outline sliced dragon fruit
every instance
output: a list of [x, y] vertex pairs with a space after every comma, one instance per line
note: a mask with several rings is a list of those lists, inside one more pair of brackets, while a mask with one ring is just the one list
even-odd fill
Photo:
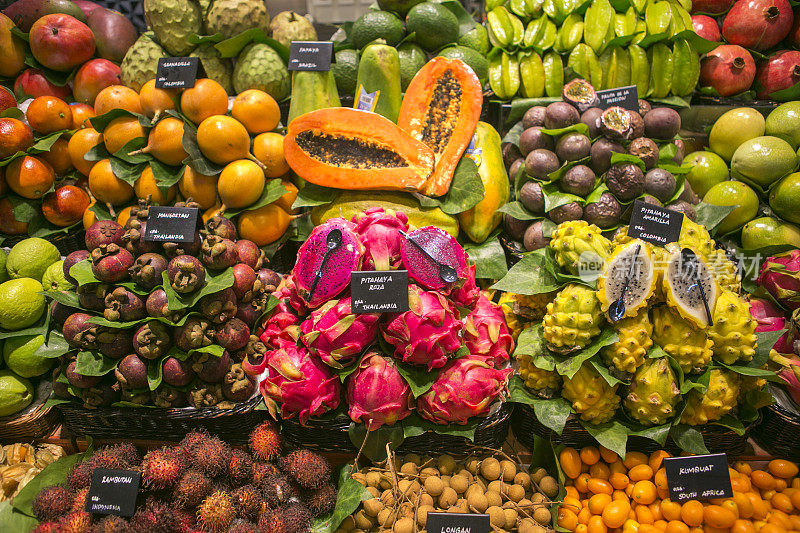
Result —
[[[468, 280], [469, 272], [468, 255], [461, 245], [450, 234], [439, 228], [431, 226], [426, 226], [413, 231], [407, 234], [401, 248], [401, 256], [404, 267], [409, 273], [409, 277], [427, 289], [435, 290], [447, 294], [460, 287]], [[454, 271], [456, 280], [447, 276]]]

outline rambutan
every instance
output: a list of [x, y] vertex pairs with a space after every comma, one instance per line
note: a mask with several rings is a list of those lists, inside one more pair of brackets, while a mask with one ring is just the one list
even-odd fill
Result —
[[295, 495], [295, 491], [288, 479], [284, 476], [280, 474], [267, 479], [262, 485], [262, 490], [265, 500], [270, 507], [274, 508], [278, 508], [283, 506]]
[[59, 523], [54, 521], [49, 522], [42, 522], [35, 527], [30, 533], [59, 533]]
[[256, 521], [261, 510], [264, 500], [260, 490], [251, 484], [247, 484], [236, 489], [230, 494], [238, 517]]
[[228, 533], [257, 533], [257, 529], [255, 524], [246, 520], [240, 519], [236, 519], [231, 525], [229, 529], [228, 528]]
[[276, 465], [272, 463], [262, 462], [255, 462], [253, 466], [253, 472], [252, 479], [254, 484], [261, 486], [270, 478], [280, 474], [280, 472]]
[[299, 503], [295, 503], [283, 510], [283, 515], [288, 531], [295, 533], [304, 533], [310, 531], [311, 513], [307, 507]]
[[235, 517], [235, 509], [230, 495], [222, 491], [216, 491], [203, 500], [197, 511], [198, 523], [206, 530], [213, 533], [226, 531]]
[[273, 423], [267, 421], [256, 427], [251, 434], [249, 440], [249, 447], [254, 458], [259, 461], [270, 461], [278, 457], [281, 451], [281, 439], [279, 431]]
[[318, 454], [306, 449], [299, 449], [294, 451], [279, 461], [279, 467], [299, 484], [302, 488], [315, 490], [330, 482], [331, 472], [331, 467], [329, 463], [325, 458]]
[[173, 495], [175, 502], [185, 508], [194, 510], [212, 491], [212, 483], [210, 479], [202, 473], [195, 470], [189, 470], [184, 473], [176, 484], [173, 490]]
[[174, 533], [176, 524], [174, 511], [169, 505], [153, 498], [148, 498], [144, 506], [141, 506], [130, 519], [131, 531], [137, 533]]
[[212, 478], [224, 474], [226, 471], [231, 453], [231, 448], [223, 441], [215, 437], [212, 437], [207, 440], [199, 443], [193, 448], [192, 458], [193, 462], [201, 472]]
[[115, 469], [127, 469], [137, 464], [141, 461], [141, 457], [136, 447], [129, 443], [124, 443], [115, 445], [103, 447], [94, 454], [91, 459], [96, 467]]
[[281, 510], [269, 510], [261, 515], [258, 524], [258, 530], [262, 533], [286, 533], [290, 530], [287, 529], [287, 523]]
[[86, 511], [86, 504], [89, 491], [89, 487], [80, 490], [72, 496], [72, 504], [71, 511]]
[[41, 522], [45, 522], [58, 520], [72, 509], [72, 493], [63, 486], [48, 486], [39, 491], [32, 501], [32, 510], [37, 519]]
[[67, 488], [72, 491], [77, 491], [90, 486], [92, 473], [94, 469], [94, 463], [89, 460], [76, 464], [73, 469], [67, 477]]
[[92, 526], [92, 518], [90, 514], [84, 511], [73, 511], [63, 516], [59, 521], [58, 533], [90, 533]]
[[131, 531], [131, 527], [127, 520], [121, 517], [113, 515], [108, 515], [97, 523], [91, 533], [128, 533]]
[[150, 451], [145, 456], [142, 463], [142, 480], [147, 488], [162, 489], [173, 486], [180, 478], [186, 467], [186, 463], [182, 454], [177, 448], [169, 447], [164, 446], [160, 449]]
[[253, 470], [253, 460], [249, 454], [241, 450], [233, 449], [229, 458], [227, 470], [229, 479], [235, 483], [240, 484], [252, 478]]
[[327, 483], [319, 489], [315, 491], [307, 491], [304, 500], [309, 509], [314, 517], [323, 515], [332, 511], [336, 504], [338, 492], [333, 484]]
[[211, 438], [207, 431], [201, 428], [192, 431], [183, 438], [178, 445], [178, 447], [182, 448], [187, 455], [192, 456], [194, 450], [196, 446], [203, 442], [205, 442]]

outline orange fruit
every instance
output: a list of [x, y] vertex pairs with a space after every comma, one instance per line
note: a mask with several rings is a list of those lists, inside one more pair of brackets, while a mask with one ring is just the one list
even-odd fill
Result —
[[124, 227], [129, 219], [130, 217], [130, 212], [133, 206], [128, 206], [120, 211], [117, 215], [117, 223]]
[[691, 527], [698, 527], [702, 525], [704, 516], [704, 511], [703, 506], [698, 500], [690, 500], [683, 504], [681, 508], [681, 520]]
[[615, 500], [603, 510], [602, 515], [603, 521], [608, 528], [616, 528], [621, 527], [623, 523], [627, 520], [631, 509], [629, 502], [624, 500]]
[[197, 130], [197, 139], [198, 147], [205, 157], [218, 164], [226, 164], [233, 161], [250, 157], [250, 138], [244, 126], [233, 118], [225, 115], [214, 115], [203, 120]]
[[753, 514], [753, 507], [751, 502], [744, 493], [734, 491], [733, 500], [735, 502], [738, 512], [739, 518], [751, 518]]
[[66, 227], [76, 223], [82, 219], [90, 204], [90, 198], [84, 189], [73, 185], [63, 185], [48, 193], [43, 197], [42, 206], [42, 212], [45, 219], [55, 226]]
[[184, 198], [190, 198], [199, 204], [202, 209], [208, 209], [212, 207], [217, 200], [217, 176], [207, 176], [194, 171], [191, 167], [187, 165], [181, 178], [178, 183], [179, 190]]
[[748, 520], [739, 519], [734, 522], [734, 524], [731, 528], [731, 533], [756, 533], [756, 530], [752, 522]]
[[780, 459], [776, 459], [769, 462], [768, 467], [769, 470], [772, 475], [778, 478], [787, 479], [797, 476], [799, 470], [796, 464], [787, 460]]
[[588, 493], [589, 489], [588, 484], [591, 478], [588, 473], [582, 472], [574, 481], [575, 488], [581, 493]]
[[252, 205], [261, 197], [265, 183], [264, 173], [258, 165], [252, 161], [246, 159], [242, 159], [228, 164], [220, 174], [217, 183], [217, 190], [222, 204], [228, 208], [238, 209]]
[[603, 521], [602, 516], [593, 516], [589, 519], [588, 528], [588, 533], [607, 533], [608, 529]]
[[149, 153], [159, 161], [167, 165], [176, 166], [181, 164], [188, 155], [183, 147], [182, 142], [184, 128], [184, 124], [182, 120], [172, 117], [165, 117], [156, 124], [149, 133], [147, 146], [140, 151], [143, 153]]
[[557, 525], [569, 531], [574, 531], [578, 524], [578, 517], [574, 512], [563, 506], [559, 506], [557, 513]]
[[72, 125], [72, 111], [67, 103], [59, 98], [51, 96], [41, 96], [34, 99], [30, 104], [26, 112], [26, 117], [31, 128], [40, 133], [45, 134], [63, 130], [70, 129]]
[[105, 88], [100, 91], [97, 96], [94, 103], [94, 110], [97, 115], [101, 115], [113, 109], [123, 109], [135, 113], [142, 113], [141, 105], [138, 93], [132, 89], [122, 85], [113, 85]]
[[794, 507], [789, 496], [781, 493], [777, 493], [772, 498], [770, 502], [774, 509], [777, 509], [785, 513], [793, 513]]
[[282, 176], [288, 172], [290, 168], [285, 158], [283, 148], [284, 136], [278, 133], [269, 132], [260, 134], [254, 139], [253, 148], [253, 154], [265, 167], [265, 175], [270, 178], [276, 178]]
[[174, 89], [155, 88], [155, 78], [145, 83], [139, 91], [139, 96], [142, 113], [147, 117], [152, 119], [163, 112], [169, 110], [175, 110], [178, 97], [178, 91]]
[[166, 193], [159, 187], [155, 179], [151, 166], [147, 165], [140, 176], [134, 184], [134, 191], [137, 198], [148, 200], [151, 204], [160, 205], [170, 205], [176, 196], [176, 191], [174, 185], [167, 188]]
[[124, 204], [131, 200], [134, 195], [134, 190], [131, 185], [115, 176], [112, 170], [110, 159], [104, 159], [97, 162], [91, 170], [89, 174], [89, 187], [91, 192], [98, 201], [116, 206]]
[[634, 482], [643, 480], [647, 480], [652, 479], [654, 473], [652, 469], [648, 464], [639, 464], [630, 469], [628, 473], [629, 478]]
[[628, 452], [624, 458], [623, 463], [629, 470], [638, 465], [644, 465], [648, 464], [648, 457], [644, 454], [640, 452]]
[[278, 125], [280, 121], [280, 110], [278, 104], [272, 96], [265, 92], [257, 89], [249, 89], [239, 94], [234, 101], [232, 107], [231, 114], [245, 126], [249, 133], [255, 135], [274, 130]]
[[613, 487], [617, 490], [624, 490], [628, 486], [629, 482], [629, 478], [624, 474], [617, 472], [610, 475], [609, 480]]
[[665, 530], [665, 533], [689, 533], [689, 526], [682, 522], [678, 520], [669, 521]]
[[243, 212], [238, 216], [237, 226], [239, 237], [253, 241], [259, 246], [265, 246], [274, 242], [281, 238], [289, 226], [293, 217], [274, 203], [271, 203], [256, 209]]
[[71, 129], [78, 129], [91, 127], [89, 120], [96, 115], [93, 107], [88, 104], [76, 102], [69, 104], [72, 115], [72, 120]]
[[774, 490], [776, 485], [775, 480], [773, 476], [767, 472], [760, 470], [754, 470], [751, 475], [751, 481], [754, 486], [762, 490]]
[[15, 159], [7, 165], [5, 173], [5, 178], [8, 185], [15, 193], [25, 198], [32, 199], [38, 199], [45, 195], [53, 184], [55, 179], [55, 173], [51, 165], [38, 157], [26, 155]]
[[72, 165], [83, 175], [88, 176], [91, 169], [97, 161], [89, 161], [84, 159], [85, 154], [91, 149], [102, 142], [102, 135], [93, 128], [88, 127], [79, 130], [74, 133], [68, 142], [68, 151]]
[[14, 206], [7, 196], [0, 198], [0, 233], [8, 235], [22, 235], [27, 233], [28, 229], [28, 223], [17, 220], [14, 214]]
[[611, 503], [612, 499], [610, 495], [602, 493], [596, 494], [590, 497], [588, 503], [588, 507], [591, 513], [595, 515], [600, 515], [605, 506]]
[[74, 168], [68, 150], [68, 141], [62, 137], [55, 141], [48, 152], [44, 152], [37, 155], [49, 163], [53, 168], [55, 173], [60, 176], [65, 174], [73, 168]]
[[579, 453], [582, 462], [585, 464], [590, 466], [596, 464], [600, 460], [600, 456], [599, 449], [593, 446], [588, 446], [581, 449]]
[[752, 473], [752, 468], [750, 464], [742, 461], [737, 461], [739, 462], [734, 463], [734, 467], [739, 473], [749, 475]]
[[193, 88], [187, 89], [181, 94], [180, 105], [182, 113], [191, 121], [195, 124], [199, 124], [209, 117], [216, 115], [223, 115], [227, 113], [228, 107], [228, 95], [222, 86], [216, 81], [209, 79], [198, 79]]
[[[213, 217], [222, 213], [222, 203], [216, 202], [212, 207], [203, 212], [202, 217], [204, 223], [207, 223], [209, 219], [213, 218]], [[241, 221], [241, 215], [239, 219]]]
[[5, 176], [4, 178], [5, 172], [4, 167], [0, 167], [0, 196], [3, 196], [7, 194], [9, 189], [8, 186], [7, 182], [5, 180]]
[[[281, 183], [287, 191], [284, 195], [279, 198], [276, 202], [279, 206], [289, 213], [293, 213], [298, 210], [293, 210], [292, 206], [297, 197], [299, 190], [291, 181], [285, 180], [281, 180]], [[596, 478], [601, 476], [592, 476]]]
[[97, 221], [97, 217], [95, 213], [90, 209], [96, 202], [95, 200], [91, 200], [88, 207], [84, 213], [82, 218], [82, 222], [84, 229], [88, 229], [93, 224]]
[[136, 138], [145, 137], [145, 132], [143, 128], [136, 117], [122, 116], [111, 121], [106, 127], [103, 132], [103, 137], [106, 148], [110, 154], [114, 154], [129, 142]]
[[17, 119], [5, 117], [0, 119], [0, 159], [4, 159], [15, 154], [19, 151], [24, 151], [33, 145], [34, 140], [32, 131], [25, 123]]
[[603, 460], [607, 463], [611, 464], [619, 460], [619, 456], [614, 452], [608, 449], [603, 446], [599, 446], [599, 451]]
[[669, 499], [665, 499], [660, 502], [659, 507], [662, 514], [663, 518], [669, 521], [677, 521], [681, 520], [681, 504], [673, 502]]
[[656, 487], [650, 480], [640, 480], [634, 485], [633, 490], [632, 497], [635, 502], [641, 504], [648, 505], [654, 502], [657, 498], [657, 492]]
[[607, 481], [602, 479], [596, 478], [591, 478], [588, 482], [588, 488], [590, 493], [597, 494], [602, 494], [600, 493], [611, 495], [614, 489], [611, 484]]
[[564, 473], [568, 478], [575, 479], [581, 474], [581, 461], [579, 453], [576, 449], [570, 447], [566, 447], [559, 453], [559, 462]]

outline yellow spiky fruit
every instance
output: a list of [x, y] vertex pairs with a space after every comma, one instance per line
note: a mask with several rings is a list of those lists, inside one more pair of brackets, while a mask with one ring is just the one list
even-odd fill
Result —
[[581, 419], [592, 424], [600, 424], [610, 421], [620, 403], [620, 399], [616, 394], [619, 384], [612, 386], [586, 361], [571, 378], [563, 375], [563, 385], [562, 396], [571, 402], [573, 408]]
[[562, 380], [560, 375], [556, 372], [552, 370], [545, 370], [537, 367], [532, 357], [526, 354], [521, 354], [517, 359], [519, 367], [519, 373], [527, 388], [536, 395], [542, 398], [548, 399], [553, 397], [557, 393], [561, 387]]
[[553, 252], [558, 265], [569, 273], [578, 275], [582, 270], [598, 270], [611, 253], [611, 242], [603, 236], [599, 227], [582, 220], [563, 222], [552, 232], [551, 239], [548, 245]]
[[568, 284], [559, 292], [554, 301], [547, 305], [547, 312], [543, 320], [544, 334], [548, 349], [560, 353], [568, 353], [584, 347], [590, 343], [593, 338], [600, 334], [600, 327], [604, 320], [595, 291], [584, 286], [576, 284]]
[[740, 380], [739, 375], [724, 369], [712, 369], [708, 386], [705, 394], [701, 394], [696, 388], [690, 391], [687, 397], [686, 406], [681, 417], [681, 422], [690, 425], [701, 425], [718, 420], [730, 412], [736, 406], [740, 392]]
[[624, 295], [625, 310], [624, 317], [630, 317], [635, 316], [639, 310], [646, 306], [648, 300], [654, 293], [657, 279], [651, 246], [647, 243], [638, 239], [634, 239], [629, 242], [614, 248], [612, 255], [604, 263], [597, 282], [598, 290], [598, 298], [601, 304], [601, 311], [607, 312], [612, 303]]
[[600, 352], [607, 366], [621, 373], [632, 373], [643, 364], [648, 351], [653, 345], [652, 337], [653, 327], [646, 309], [635, 316], [622, 319], [612, 325], [618, 336], [618, 341], [607, 346]]
[[675, 375], [666, 358], [658, 359], [648, 359], [636, 372], [631, 381], [627, 395], [623, 402], [623, 406], [632, 417], [645, 425], [663, 425], [675, 415], [675, 407], [680, 400], [680, 392]]
[[706, 329], [699, 328], [683, 318], [678, 312], [669, 307], [663, 306], [652, 310], [653, 334], [653, 341], [677, 361], [684, 373], [695, 373], [704, 371], [712, 359], [712, 341], [708, 338]]
[[704, 258], [709, 258], [714, 251], [716, 244], [708, 231], [704, 226], [693, 221], [687, 217], [684, 217], [678, 241], [679, 247], [689, 247]]
[[718, 298], [713, 312], [714, 322], [709, 331], [709, 337], [713, 343], [713, 353], [716, 360], [728, 365], [734, 364], [738, 361], [746, 362], [752, 360], [755, 353], [757, 339], [755, 331], [756, 323], [750, 313], [749, 303], [737, 294], [729, 290], [722, 290]]
[[741, 274], [735, 264], [728, 257], [725, 251], [721, 249], [716, 249], [706, 257], [710, 269], [720, 287], [731, 291], [739, 295], [742, 291], [741, 280]]

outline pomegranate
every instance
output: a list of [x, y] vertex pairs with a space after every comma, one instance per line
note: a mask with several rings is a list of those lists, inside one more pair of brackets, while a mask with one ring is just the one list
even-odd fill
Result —
[[694, 15], [691, 17], [693, 28], [696, 34], [705, 39], [710, 41], [719, 42], [721, 38], [719, 27], [715, 19], [707, 15]]
[[692, 2], [691, 11], [692, 14], [700, 13], [712, 15], [718, 15], [727, 12], [734, 4], [735, 0], [695, 0]]
[[787, 38], [788, 42], [794, 46], [800, 49], [800, 7], [796, 7], [794, 11], [794, 23]]
[[763, 51], [775, 46], [787, 36], [792, 26], [793, 18], [791, 6], [788, 0], [738, 0], [727, 14], [722, 27], [722, 35], [729, 43], [738, 45], [758, 51]]
[[706, 55], [701, 62], [700, 82], [703, 87], [712, 87], [721, 96], [730, 96], [738, 94], [750, 89], [756, 74], [756, 66], [751, 54], [741, 46], [735, 45], [721, 45]]
[[758, 98], [763, 99], [771, 98], [776, 99], [772, 94], [778, 91], [784, 90], [792, 87], [800, 81], [800, 51], [795, 51], [786, 50], [777, 52], [766, 61], [760, 64], [756, 76], [756, 80], [760, 86], [757, 95]]

